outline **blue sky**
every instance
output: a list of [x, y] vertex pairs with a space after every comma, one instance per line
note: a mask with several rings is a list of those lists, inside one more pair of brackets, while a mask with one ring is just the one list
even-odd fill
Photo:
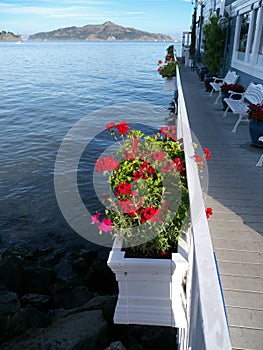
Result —
[[78, 26], [83, 26], [87, 24], [101, 24], [107, 21], [111, 21], [119, 25], [130, 27], [155, 33], [161, 33], [170, 35], [174, 38], [180, 39], [183, 31], [189, 30], [193, 11], [193, 6], [190, 0], [86, 0], [0, 0], [0, 30], [12, 31], [16, 34], [27, 35], [43, 31], [50, 31], [61, 27]]

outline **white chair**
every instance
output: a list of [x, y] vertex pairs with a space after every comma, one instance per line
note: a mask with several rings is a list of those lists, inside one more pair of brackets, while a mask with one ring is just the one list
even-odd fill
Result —
[[235, 84], [237, 81], [239, 77], [239, 75], [237, 75], [235, 71], [228, 71], [228, 72], [224, 78], [221, 78], [213, 77], [214, 81], [209, 83], [212, 87], [212, 89], [210, 93], [210, 96], [212, 96], [213, 92], [218, 92], [218, 95], [216, 99], [215, 104], [217, 104], [221, 96], [221, 86], [224, 84]]
[[[258, 167], [263, 165], [263, 153], [260, 158], [259, 159], [259, 160], [256, 165], [257, 167], [258, 165]], [[263, 144], [263, 136], [261, 136], [261, 138], [260, 136], [258, 140], [262, 142]]]
[[[238, 114], [239, 115], [237, 120], [232, 130], [232, 132], [236, 132], [237, 128], [241, 121], [249, 121], [247, 117], [247, 113], [249, 104], [262, 104], [263, 100], [263, 85], [261, 84], [254, 84], [252, 81], [248, 86], [244, 93], [239, 93], [230, 91], [230, 97], [228, 98], [224, 98], [225, 103], [226, 101], [227, 107], [224, 113], [223, 112], [223, 117], [226, 117], [229, 110], [230, 108], [234, 114]], [[231, 97], [234, 95], [238, 95], [236, 94], [241, 95], [241, 99], [240, 100], [236, 100]]]

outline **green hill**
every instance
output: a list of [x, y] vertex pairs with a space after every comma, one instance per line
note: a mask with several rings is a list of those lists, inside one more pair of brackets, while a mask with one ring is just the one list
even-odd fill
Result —
[[16, 35], [11, 32], [2, 31], [1, 33], [0, 31], [0, 41], [21, 41], [22, 39], [20, 35]]
[[164, 34], [156, 34], [131, 28], [120, 26], [108, 21], [101, 25], [86, 25], [82, 27], [74, 27], [61, 28], [53, 31], [37, 33], [29, 36], [28, 40], [32, 41], [34, 40], [38, 41], [59, 40], [68, 40], [77, 41], [81, 40], [88, 41], [143, 41], [172, 41], [172, 38]]

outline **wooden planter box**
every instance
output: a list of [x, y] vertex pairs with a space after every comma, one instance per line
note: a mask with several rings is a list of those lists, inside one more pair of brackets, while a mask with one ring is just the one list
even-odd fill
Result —
[[125, 258], [125, 252], [115, 248], [109, 253], [108, 265], [115, 274], [118, 282], [119, 292], [114, 318], [114, 323], [127, 324], [156, 325], [182, 328], [186, 328], [186, 309], [184, 285], [184, 281], [188, 264], [181, 254], [177, 253], [172, 253], [172, 259]]

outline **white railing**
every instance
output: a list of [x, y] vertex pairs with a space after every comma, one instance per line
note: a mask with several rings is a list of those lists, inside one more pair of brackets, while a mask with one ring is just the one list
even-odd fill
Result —
[[188, 327], [185, 329], [179, 329], [178, 336], [178, 350], [231, 350], [231, 345], [229, 331], [226, 318], [224, 305], [213, 252], [209, 228], [205, 213], [205, 209], [198, 172], [195, 161], [193, 157], [195, 154], [182, 87], [179, 69], [177, 65], [178, 110], [177, 129], [178, 138], [183, 138], [184, 149], [186, 162], [187, 179], [189, 192], [190, 205], [191, 227], [188, 233], [187, 238], [189, 270], [188, 270], [186, 295], [187, 301], [187, 315]]

